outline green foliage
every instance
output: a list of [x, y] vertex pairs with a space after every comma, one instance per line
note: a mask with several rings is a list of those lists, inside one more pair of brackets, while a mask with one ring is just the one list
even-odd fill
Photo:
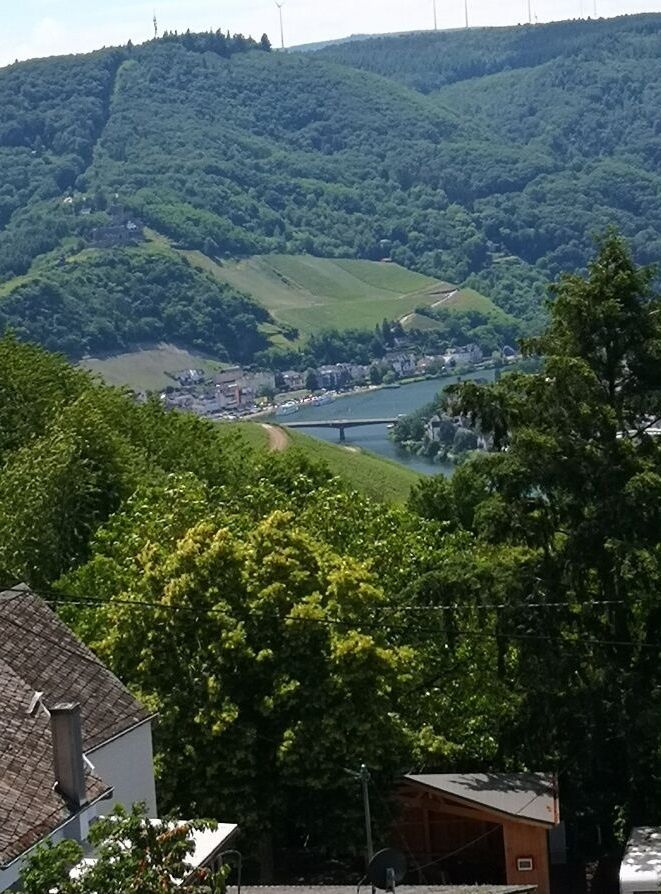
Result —
[[[657, 15], [607, 21], [559, 23], [534, 27], [407, 35], [349, 43], [313, 54], [274, 54], [262, 43], [220, 34], [174, 35], [138, 47], [101, 52], [90, 56], [12, 66], [0, 72], [0, 106], [9, 110], [0, 133], [0, 156], [6, 176], [0, 192], [0, 276], [24, 275], [36, 257], [60, 248], [66, 239], [84, 239], [103, 218], [107, 197], [115, 196], [155, 230], [189, 250], [201, 251], [217, 260], [271, 253], [380, 260], [386, 251], [396, 262], [432, 276], [472, 285], [531, 328], [539, 328], [545, 283], [563, 271], [583, 268], [590, 255], [592, 234], [613, 221], [631, 238], [636, 257], [645, 263], [657, 257], [661, 248], [657, 118], [661, 21]], [[297, 308], [304, 330], [339, 324], [331, 312], [310, 306]], [[487, 328], [480, 337], [491, 346], [504, 334]], [[84, 322], [68, 313], [75, 341]], [[345, 318], [351, 327], [364, 312], [355, 309]], [[96, 213], [81, 217], [82, 197]], [[158, 315], [154, 330], [168, 322]], [[74, 204], [62, 202], [72, 192]]]
[[[490, 435], [492, 449], [465, 462], [451, 479], [432, 479], [416, 485], [407, 507], [385, 505], [351, 490], [322, 463], [293, 451], [264, 456], [233, 434], [190, 416], [165, 413], [156, 401], [137, 407], [127, 397], [68, 369], [63, 361], [8, 338], [0, 343], [0, 418], [4, 424], [0, 473], [0, 568], [4, 579], [25, 575], [58, 591], [66, 619], [160, 718], [155, 737], [159, 796], [166, 808], [241, 821], [265, 876], [284, 866], [283, 853], [304, 848], [313, 856], [355, 857], [361, 805], [354, 783], [341, 769], [367, 761], [382, 792], [393, 792], [396, 778], [409, 767], [560, 770], [564, 816], [572, 823], [601, 825], [606, 848], [625, 823], [653, 823], [661, 791], [658, 741], [661, 725], [658, 579], [661, 573], [661, 441], [651, 433], [661, 416], [661, 301], [651, 288], [651, 272], [636, 266], [625, 243], [609, 232], [584, 277], [569, 275], [556, 286], [547, 331], [525, 349], [545, 352], [527, 372], [509, 372], [491, 387], [470, 382], [449, 389], [446, 407]], [[41, 868], [59, 872], [60, 857]]]
[[266, 310], [231, 288], [196, 270], [174, 253], [133, 249], [109, 251], [92, 252], [77, 260], [55, 266], [35, 274], [12, 290], [0, 303], [0, 328], [9, 327], [22, 339], [34, 341], [78, 359], [88, 353], [116, 352], [129, 350], [145, 342], [174, 341], [183, 347], [213, 352], [218, 359], [249, 360], [268, 343], [257, 327], [270, 319]]
[[476, 343], [487, 356], [507, 345], [511, 346], [517, 342], [521, 334], [521, 326], [514, 318], [501, 312], [486, 313], [476, 310], [440, 307], [436, 308], [420, 306], [416, 309], [418, 315], [434, 321], [434, 326], [416, 333], [416, 342], [425, 351], [438, 351], [451, 346], [464, 345], [468, 343]]
[[54, 846], [50, 841], [38, 848], [30, 858], [21, 876], [21, 890], [26, 894], [42, 894], [46, 891], [56, 894], [115, 894], [134, 890], [150, 894], [173, 894], [181, 890], [194, 890], [203, 894], [221, 894], [224, 888], [222, 875], [203, 869], [191, 871], [188, 861], [194, 850], [192, 832], [215, 828], [216, 824], [210, 821], [179, 822], [170, 819], [157, 824], [147, 821], [140, 807], [134, 807], [129, 814], [119, 806], [111, 816], [98, 820], [90, 830], [90, 841], [96, 848], [93, 864], [88, 862], [72, 879], [69, 871], [83, 859], [83, 850], [76, 842], [65, 840]]
[[[602, 241], [586, 277], [568, 276], [556, 286], [549, 329], [527, 349], [545, 352], [543, 368], [537, 373], [504, 375], [500, 382], [488, 388], [469, 383], [449, 389], [451, 410], [469, 415], [493, 437], [494, 453], [476, 457], [459, 470], [451, 484], [451, 497], [422, 483], [412, 503], [426, 517], [443, 517], [454, 504], [455, 522], [471, 530], [481, 542], [512, 549], [525, 547], [535, 556], [535, 582], [526, 598], [537, 605], [537, 612], [502, 613], [503, 644], [517, 642], [520, 678], [527, 690], [520, 714], [506, 738], [505, 748], [535, 764], [557, 760], [566, 776], [565, 810], [579, 810], [613, 831], [624, 816], [634, 825], [657, 809], [659, 770], [657, 740], [661, 716], [657, 699], [659, 656], [657, 579], [659, 575], [661, 443], [649, 433], [660, 417], [661, 371], [661, 299], [650, 290], [651, 271], [637, 268], [619, 237], [609, 233]], [[557, 603], [552, 613], [543, 606]]]
[[347, 43], [320, 51], [320, 57], [385, 76], [431, 97], [440, 107], [472, 122], [474, 136], [490, 136], [493, 145], [486, 150], [474, 140], [463, 157], [460, 150], [447, 168], [454, 173], [454, 184], [443, 183], [449, 199], [464, 205], [474, 201], [474, 223], [490, 245], [490, 263], [472, 269], [470, 282], [516, 316], [529, 315], [541, 301], [543, 281], [585, 265], [592, 250], [591, 235], [612, 221], [631, 238], [637, 258], [645, 264], [659, 257], [659, 135], [654, 108], [658, 105], [661, 20], [657, 14], [596, 21], [569, 21], [540, 26], [401, 35]]
[[[157, 518], [150, 523], [156, 538], [136, 556], [135, 545], [116, 536], [111, 568], [97, 561], [97, 570], [117, 581], [128, 559], [132, 570], [121, 581], [124, 598], [162, 603], [150, 616], [111, 604], [107, 616], [109, 637], [98, 645], [113, 666], [159, 711], [158, 744], [161, 799], [195, 815], [217, 812], [219, 803], [254, 837], [277, 831], [281, 843], [295, 843], [307, 830], [320, 846], [324, 832], [347, 841], [359, 807], [346, 809], [352, 783], [337, 772], [338, 760], [355, 766], [365, 755], [377, 772], [391, 775], [405, 749], [406, 728], [391, 708], [397, 691], [413, 672], [411, 653], [366, 630], [374, 607], [384, 598], [369, 572], [358, 564], [318, 546], [313, 537], [298, 526], [292, 513], [274, 512], [246, 532], [244, 520], [204, 521], [170, 539]], [[321, 796], [326, 806], [322, 819], [315, 804]], [[96, 581], [94, 589], [101, 592], [103, 581]]]

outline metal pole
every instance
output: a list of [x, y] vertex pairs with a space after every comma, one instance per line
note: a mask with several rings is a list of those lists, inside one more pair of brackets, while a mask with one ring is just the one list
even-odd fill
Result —
[[371, 862], [373, 855], [373, 846], [372, 833], [371, 816], [368, 784], [370, 780], [370, 774], [365, 764], [362, 764], [360, 770], [360, 776], [362, 787], [364, 810], [366, 833], [367, 855], [367, 865]]
[[437, 9], [436, 0], [433, 0], [433, 4], [434, 24], [434, 31], [438, 30], [437, 19]]
[[467, 30], [469, 27], [469, 21], [468, 4], [468, 0], [465, 0], [465, 26]]

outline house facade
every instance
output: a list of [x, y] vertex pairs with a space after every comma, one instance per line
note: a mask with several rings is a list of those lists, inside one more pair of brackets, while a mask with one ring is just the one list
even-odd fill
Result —
[[114, 805], [144, 802], [148, 816], [156, 817], [157, 811], [152, 756], [151, 715], [39, 597], [23, 586], [0, 594], [0, 750], [0, 892], [16, 887], [23, 867], [34, 848], [47, 839], [55, 842], [68, 838], [85, 842], [91, 822], [112, 810]]

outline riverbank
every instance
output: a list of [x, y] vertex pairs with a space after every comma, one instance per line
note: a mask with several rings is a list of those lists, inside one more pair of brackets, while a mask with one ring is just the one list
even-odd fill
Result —
[[246, 451], [278, 453], [294, 450], [301, 453], [312, 461], [323, 462], [334, 476], [341, 478], [351, 488], [380, 502], [389, 503], [402, 503], [407, 500], [413, 487], [421, 481], [421, 474], [401, 464], [356, 446], [331, 443], [296, 430], [287, 430], [283, 427], [261, 423], [241, 421], [237, 423], [220, 423], [226, 428], [231, 426], [239, 431]]
[[[495, 378], [496, 367], [492, 365], [483, 366], [479, 365], [473, 368], [462, 369], [456, 373], [431, 376], [419, 376], [404, 378], [394, 383], [386, 384], [357, 386], [348, 391], [337, 392], [335, 400], [323, 406], [331, 406], [339, 400], [371, 394], [383, 391], [395, 391], [412, 385], [449, 380], [453, 383], [464, 378], [474, 378], [481, 372], [488, 373], [490, 378]], [[241, 417], [240, 421], [258, 421], [265, 418], [275, 417], [277, 407], [283, 403], [291, 401], [298, 403], [300, 409], [307, 408], [305, 404], [291, 393], [285, 393], [279, 395], [283, 400], [267, 406], [253, 413]], [[311, 392], [306, 393], [311, 397]]]
[[[275, 417], [272, 411], [260, 417], [260, 421], [283, 429], [292, 440], [301, 433], [287, 428], [288, 423], [325, 422], [340, 419], [347, 421], [373, 418], [392, 419], [407, 415], [433, 400], [440, 390], [457, 381], [461, 377], [455, 376], [434, 377], [396, 388], [373, 386], [338, 395], [335, 402], [319, 406], [307, 405], [291, 416]], [[412, 473], [427, 475], [443, 474], [447, 476], [454, 474], [455, 468], [451, 463], [443, 464], [435, 463], [424, 457], [412, 456], [399, 449], [390, 438], [388, 426], [384, 424], [347, 429], [345, 447], [351, 447], [383, 458]], [[339, 444], [338, 431], [330, 427], [310, 429], [306, 436], [318, 441], [323, 441], [334, 446]], [[469, 378], [484, 378], [491, 381], [495, 376], [495, 370], [479, 369], [471, 373], [461, 375], [462, 380]], [[356, 459], [357, 455], [345, 449], [341, 453], [346, 464]]]

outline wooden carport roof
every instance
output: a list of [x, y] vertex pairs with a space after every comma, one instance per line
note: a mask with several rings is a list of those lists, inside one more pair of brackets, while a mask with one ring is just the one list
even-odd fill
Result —
[[559, 812], [556, 780], [552, 774], [531, 773], [513, 774], [486, 773], [482, 774], [409, 774], [404, 777], [405, 781], [470, 807], [479, 808], [502, 818], [551, 828], [559, 823]]

